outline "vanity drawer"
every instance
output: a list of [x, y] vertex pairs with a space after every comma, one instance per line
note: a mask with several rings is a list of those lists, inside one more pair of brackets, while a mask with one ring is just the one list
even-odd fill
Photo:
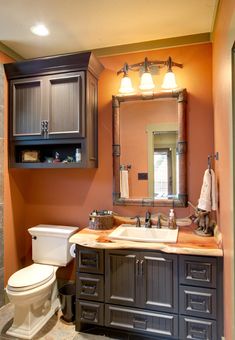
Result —
[[180, 329], [180, 340], [192, 339], [193, 340], [213, 340], [217, 339], [216, 330], [216, 322], [213, 320], [209, 320], [196, 318], [186, 317], [181, 316], [179, 325]]
[[104, 279], [103, 275], [92, 274], [82, 273], [77, 273], [76, 281], [77, 297], [77, 298], [82, 299], [99, 301], [103, 301], [104, 297]]
[[216, 319], [216, 290], [214, 289], [194, 287], [184, 286], [180, 286], [180, 314], [192, 315], [192, 316], [209, 318]]
[[200, 286], [216, 288], [216, 259], [210, 257], [188, 256], [180, 256], [180, 283], [184, 284]]
[[105, 304], [105, 326], [117, 328], [122, 329], [131, 330], [154, 335], [159, 336], [163, 339], [166, 337], [170, 337], [172, 339], [178, 339], [178, 317], [177, 315], [162, 313], [153, 312], [145, 310], [128, 308], [120, 306]]
[[103, 250], [97, 249], [91, 249], [78, 246], [77, 247], [76, 251], [77, 255], [77, 261], [78, 271], [80, 272], [84, 272], [102, 274], [104, 273], [104, 254]]
[[86, 323], [99, 325], [103, 326], [104, 324], [104, 304], [102, 303], [89, 302], [81, 300], [80, 300], [76, 302], [76, 323]]

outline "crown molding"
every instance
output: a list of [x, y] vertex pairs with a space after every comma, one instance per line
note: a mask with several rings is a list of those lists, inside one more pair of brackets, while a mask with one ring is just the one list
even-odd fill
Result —
[[24, 60], [24, 58], [13, 50], [8, 47], [3, 43], [0, 40], [0, 52], [2, 52], [13, 59], [18, 61], [19, 60]]
[[211, 42], [211, 36], [209, 32], [198, 34], [176, 37], [163, 39], [129, 44], [124, 45], [112, 46], [103, 48], [93, 49], [94, 54], [99, 57], [131, 53], [144, 51], [158, 49], [173, 47], [187, 45], [198, 44], [202, 43]]

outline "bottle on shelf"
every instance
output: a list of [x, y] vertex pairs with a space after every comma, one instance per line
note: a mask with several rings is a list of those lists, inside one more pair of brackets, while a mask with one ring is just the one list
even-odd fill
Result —
[[81, 149], [77, 148], [76, 147], [75, 156], [75, 162], [78, 162], [76, 163], [81, 162]]

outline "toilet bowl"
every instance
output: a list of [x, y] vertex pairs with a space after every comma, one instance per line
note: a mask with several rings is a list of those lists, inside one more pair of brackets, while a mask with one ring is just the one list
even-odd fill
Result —
[[56, 272], [58, 267], [51, 266], [40, 264], [34, 264], [25, 268], [24, 268], [12, 275], [8, 282], [6, 289], [9, 299], [15, 306], [14, 320], [12, 326], [7, 332], [8, 335], [30, 339], [42, 328], [55, 312], [59, 309], [60, 305], [57, 295]]
[[43, 263], [35, 263], [16, 272], [9, 278], [6, 290], [9, 300], [14, 304], [15, 308], [13, 323], [11, 327], [7, 330], [7, 334], [16, 337], [26, 339], [31, 339], [46, 323], [60, 307], [60, 302], [58, 297], [58, 293], [56, 277], [56, 272], [59, 266], [64, 266], [73, 259], [69, 253], [68, 242], [68, 237], [78, 229], [74, 227], [46, 226], [42, 225], [28, 229], [32, 236], [33, 248], [33, 261], [36, 257], [38, 262]]

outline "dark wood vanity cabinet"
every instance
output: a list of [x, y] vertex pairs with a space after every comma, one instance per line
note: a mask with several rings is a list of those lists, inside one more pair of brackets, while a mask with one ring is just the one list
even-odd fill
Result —
[[222, 259], [214, 257], [194, 256], [167, 254], [157, 251], [115, 250], [98, 250], [77, 246], [77, 293], [76, 304], [77, 308], [76, 327], [78, 331], [90, 324], [105, 327], [105, 329], [111, 329], [136, 332], [145, 336], [152, 336], [156, 339], [195, 339], [215, 340], [220, 339], [223, 333], [222, 282]]
[[[9, 82], [9, 158], [11, 167], [28, 167], [32, 168], [55, 167], [97, 167], [97, 118], [98, 113], [97, 103], [98, 77], [103, 68], [93, 54], [88, 52], [52, 57], [42, 58], [4, 65]], [[34, 150], [38, 155], [38, 159], [31, 162], [24, 162], [22, 155], [27, 150]], [[47, 162], [48, 158], [53, 159], [57, 151], [61, 161], [69, 157], [73, 157], [73, 163], [51, 163]], [[75, 162], [75, 152], [77, 148], [81, 150], [81, 162]]]

